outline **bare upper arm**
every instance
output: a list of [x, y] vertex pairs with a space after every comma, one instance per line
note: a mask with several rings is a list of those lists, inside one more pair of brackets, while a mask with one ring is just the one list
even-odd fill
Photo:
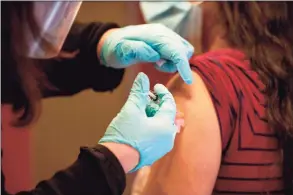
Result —
[[174, 96], [179, 111], [184, 112], [185, 126], [177, 136], [174, 147], [171, 152], [152, 166], [151, 173], [146, 187], [145, 194], [161, 195], [165, 194], [172, 195], [190, 195], [197, 195], [195, 194], [206, 195], [211, 194], [217, 177], [221, 159], [221, 136], [217, 116], [210, 96], [201, 78], [195, 73], [193, 73], [194, 81], [192, 85], [186, 85], [179, 76], [176, 76], [169, 82], [168, 87], [171, 92]]

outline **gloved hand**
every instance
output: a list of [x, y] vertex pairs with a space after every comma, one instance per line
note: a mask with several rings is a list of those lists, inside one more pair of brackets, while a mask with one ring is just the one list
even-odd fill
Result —
[[135, 25], [117, 29], [113, 29], [106, 32], [102, 39], [100, 48], [99, 55], [101, 62], [107, 66], [115, 68], [124, 68], [140, 62], [157, 62], [161, 59], [167, 61], [162, 66], [155, 65], [158, 70], [166, 72], [174, 72], [178, 71], [184, 81], [188, 84], [192, 84], [192, 76], [190, 67], [188, 61], [194, 52], [193, 46], [177, 34], [170, 29], [160, 24], [146, 24], [142, 25]]
[[144, 166], [151, 165], [163, 156], [173, 148], [176, 131], [176, 127], [174, 123], [176, 112], [176, 105], [172, 95], [165, 86], [158, 84], [154, 87], [154, 91], [162, 97], [161, 101], [162, 103], [159, 109], [153, 117], [147, 117], [146, 112], [146, 107], [149, 101], [148, 94], [149, 90], [149, 79], [145, 74], [139, 73], [135, 80], [127, 101], [120, 112], [112, 121], [108, 127], [104, 135], [99, 142], [100, 143], [110, 142], [126, 144], [132, 147], [138, 151], [140, 155], [140, 159], [138, 165], [131, 171], [135, 171]]

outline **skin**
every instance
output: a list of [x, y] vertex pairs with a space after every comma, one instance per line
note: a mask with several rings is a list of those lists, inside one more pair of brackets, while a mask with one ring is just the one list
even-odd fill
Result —
[[127, 173], [134, 168], [139, 163], [139, 159], [140, 157], [139, 152], [130, 146], [129, 146], [125, 144], [115, 143], [110, 142], [106, 143], [102, 143], [100, 144], [108, 148], [116, 157], [119, 161], [123, 168], [125, 173]]
[[112, 29], [111, 29], [105, 32], [102, 36], [100, 40], [97, 45], [96, 52], [97, 50], [97, 56], [100, 56], [101, 50], [104, 43], [107, 37], [113, 32], [119, 28], [114, 28]]
[[217, 177], [221, 159], [221, 136], [218, 122], [215, 110], [208, 91], [200, 77], [195, 73], [192, 74], [196, 82], [190, 86], [184, 84], [178, 76], [175, 76], [169, 83], [169, 89], [174, 96], [179, 110], [184, 112], [185, 126], [177, 136], [175, 141], [175, 145], [172, 151], [152, 166], [150, 176], [144, 192], [143, 194], [164, 195], [164, 194], [173, 195], [183, 194], [186, 195], [203, 195], [211, 194]]

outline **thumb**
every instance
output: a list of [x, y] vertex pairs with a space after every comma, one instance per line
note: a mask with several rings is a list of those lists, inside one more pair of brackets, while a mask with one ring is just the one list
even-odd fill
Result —
[[179, 74], [184, 81], [184, 82], [188, 84], [192, 84], [192, 80], [193, 80], [191, 68], [187, 57], [183, 55], [182, 56], [177, 58], [176, 60], [176, 57], [174, 61], [177, 68]]
[[140, 72], [134, 81], [133, 85], [131, 89], [130, 94], [127, 101], [125, 105], [125, 107], [136, 107], [140, 109], [145, 109], [148, 103], [148, 93], [150, 89], [150, 84], [149, 79], [145, 73]]
[[160, 102], [160, 107], [155, 116], [156, 117], [161, 117], [166, 118], [169, 120], [173, 121], [175, 120], [176, 112], [176, 106], [175, 101], [172, 95], [169, 91], [164, 85], [160, 84], [156, 84], [154, 88], [155, 93], [159, 96], [161, 103]]

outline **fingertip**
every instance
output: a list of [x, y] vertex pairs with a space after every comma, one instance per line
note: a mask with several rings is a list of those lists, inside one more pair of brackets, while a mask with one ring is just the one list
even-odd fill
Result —
[[169, 93], [168, 89], [162, 84], [157, 84], [154, 86], [154, 90], [156, 94], [164, 94]]
[[190, 79], [185, 79], [184, 81], [186, 84], [191, 85], [193, 83], [193, 79], [192, 78]]
[[147, 77], [147, 75], [145, 73], [141, 72], [139, 72], [137, 76], [138, 77]]
[[170, 105], [175, 106], [175, 110], [176, 108], [176, 106], [174, 98], [170, 91], [167, 88], [167, 87], [161, 84], [157, 84], [154, 86], [154, 90], [155, 92], [164, 103], [162, 103], [166, 105], [162, 107], [165, 107], [167, 105], [172, 106]]
[[188, 60], [180, 60], [180, 61], [177, 65], [178, 72], [181, 77], [186, 84], [192, 84], [193, 80], [192, 73], [192, 71], [189, 64]]
[[149, 80], [148, 76], [144, 73], [143, 72], [139, 72], [136, 78], [136, 79], [141, 80]]
[[150, 84], [148, 76], [144, 73], [143, 72], [139, 72], [134, 82], [134, 85], [138, 87], [136, 88], [140, 88], [142, 91], [147, 92], [148, 92], [150, 88]]

